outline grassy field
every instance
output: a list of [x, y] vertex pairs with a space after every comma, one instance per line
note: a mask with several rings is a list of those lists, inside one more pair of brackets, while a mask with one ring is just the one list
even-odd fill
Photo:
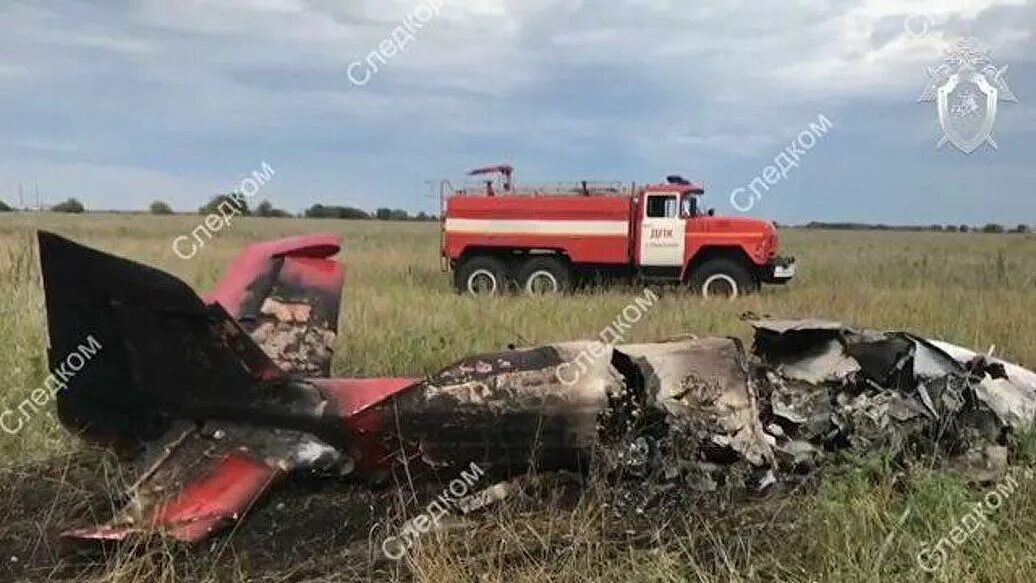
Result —
[[[876, 459], [860, 469], [826, 480], [817, 491], [793, 495], [709, 521], [694, 513], [679, 517], [655, 545], [641, 545], [619, 537], [592, 494], [573, 506], [547, 511], [540, 505], [510, 502], [455, 531], [430, 537], [411, 560], [379, 570], [376, 576], [427, 581], [580, 581], [584, 580], [707, 581], [1029, 581], [1036, 568], [1032, 533], [1036, 524], [1036, 489], [1026, 480], [985, 530], [957, 550], [934, 576], [919, 570], [913, 558], [924, 542], [940, 539], [983, 493], [935, 471], [902, 472]], [[50, 229], [81, 242], [167, 270], [202, 291], [213, 286], [229, 262], [247, 243], [294, 234], [330, 231], [344, 236], [347, 280], [334, 372], [344, 376], [424, 376], [465, 355], [505, 347], [595, 337], [640, 290], [623, 288], [553, 300], [518, 298], [476, 300], [456, 295], [438, 264], [438, 224], [242, 219], [210, 241], [191, 261], [178, 258], [170, 248], [173, 237], [191, 232], [200, 217], [103, 216], [67, 217], [50, 215], [0, 214], [0, 409], [13, 408], [43, 382], [45, 371], [45, 317], [34, 248], [34, 229]], [[737, 317], [745, 311], [782, 317], [815, 316], [876, 328], [904, 329], [985, 351], [994, 344], [998, 355], [1035, 369], [1036, 361], [1036, 237], [1029, 235], [784, 231], [784, 253], [799, 257], [800, 276], [792, 285], [733, 302], [705, 301], [671, 289], [634, 329], [629, 341], [653, 340], [686, 333], [750, 336]], [[0, 520], [7, 511], [7, 527], [0, 525], [0, 537], [20, 537], [6, 546], [24, 555], [0, 556], [0, 578], [39, 580], [80, 577], [96, 580], [350, 580], [371, 577], [373, 558], [337, 548], [326, 536], [317, 554], [285, 555], [283, 566], [259, 566], [238, 543], [231, 552], [187, 560], [175, 549], [122, 552], [84, 560], [63, 558], [54, 545], [54, 534], [70, 519], [61, 512], [74, 504], [41, 499], [58, 490], [64, 499], [101, 494], [89, 490], [82, 459], [95, 459], [63, 431], [51, 415], [39, 415], [16, 436], [0, 435]], [[38, 488], [38, 500], [25, 501], [25, 488]], [[102, 457], [101, 467], [114, 468], [114, 462]]]

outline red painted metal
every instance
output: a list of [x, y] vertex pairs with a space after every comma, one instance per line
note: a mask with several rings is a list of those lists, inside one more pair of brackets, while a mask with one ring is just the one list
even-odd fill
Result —
[[173, 496], [172, 500], [152, 508], [149, 516], [143, 517], [140, 525], [114, 524], [66, 531], [63, 536], [71, 540], [88, 541], [123, 541], [135, 534], [159, 532], [179, 541], [189, 543], [198, 542], [242, 518], [251, 508], [285, 473], [280, 469], [242, 454], [230, 454], [214, 465], [211, 470]]
[[327, 293], [339, 296], [344, 282], [345, 271], [341, 263], [333, 260], [301, 256], [290, 256], [285, 259], [280, 275], [280, 279], [288, 282], [295, 283]]
[[274, 259], [280, 257], [327, 259], [337, 254], [341, 247], [341, 238], [336, 235], [322, 234], [320, 235], [307, 235], [251, 245], [246, 248], [231, 266], [226, 275], [212, 292], [204, 298], [209, 303], [219, 303], [232, 317], [239, 318], [248, 293], [249, 286], [270, 273]]
[[580, 197], [576, 196], [554, 197], [500, 197], [454, 196], [447, 201], [446, 218], [514, 220], [578, 220], [629, 221], [632, 211], [629, 197]]
[[336, 403], [336, 414], [344, 420], [358, 414], [372, 406], [385, 400], [419, 382], [420, 378], [377, 378], [359, 379], [334, 378], [330, 379], [315, 379], [311, 381], [328, 397]]
[[152, 528], [166, 533], [173, 538], [185, 542], [194, 542], [205, 538], [215, 531], [238, 520], [284, 473], [280, 470], [255, 459], [241, 455], [230, 455], [222, 460], [211, 472], [200, 480], [189, 485], [170, 503], [161, 507], [151, 521]]
[[[633, 210], [630, 199], [625, 197], [518, 197], [498, 197], [454, 196], [447, 201], [446, 219], [468, 219], [486, 221], [533, 221], [537, 222], [564, 221], [599, 222], [603, 225], [610, 223], [631, 223]], [[630, 263], [628, 230], [621, 234], [561, 233], [547, 234], [532, 232], [506, 233], [449, 231], [449, 222], [444, 248], [448, 257], [455, 260], [461, 257], [467, 249], [478, 247], [561, 249], [575, 263], [624, 265]]]
[[333, 405], [332, 414], [340, 419], [351, 436], [352, 442], [350, 446], [355, 472], [375, 475], [389, 469], [391, 462], [382, 442], [386, 427], [391, 421], [383, 416], [375, 407], [415, 386], [422, 379], [410, 378], [374, 378], [370, 379], [326, 379], [313, 381]]
[[463, 256], [467, 249], [488, 247], [522, 249], [530, 248], [541, 249], [562, 249], [574, 264], [628, 265], [630, 261], [629, 238], [622, 236], [598, 236], [578, 235], [568, 236], [527, 234], [517, 235], [459, 234], [451, 234], [447, 239], [446, 248], [450, 258], [455, 260]]

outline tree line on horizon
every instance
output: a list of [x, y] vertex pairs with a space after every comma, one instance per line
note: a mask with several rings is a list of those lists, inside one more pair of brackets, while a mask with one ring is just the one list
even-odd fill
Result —
[[[237, 207], [242, 215], [266, 218], [305, 218], [398, 221], [436, 221], [439, 217], [422, 212], [412, 215], [404, 209], [377, 208], [373, 213], [349, 206], [314, 204], [298, 215], [275, 207], [269, 200], [262, 200], [253, 210], [243, 198], [233, 199], [230, 194], [220, 194], [198, 209], [197, 213], [177, 213], [164, 201], [156, 200], [150, 204], [147, 212], [153, 215], [201, 214], [219, 213], [218, 206], [228, 201]], [[814, 221], [801, 225], [777, 225], [781, 228], [816, 230], [922, 231], [943, 232], [1019, 233], [1026, 234], [1034, 231], [1029, 225], [1020, 224], [1012, 229], [996, 223], [989, 223], [983, 226], [959, 225], [895, 225], [843, 222], [824, 222]], [[89, 212], [80, 201], [74, 198], [70, 198], [49, 208], [49, 212], [72, 214]], [[0, 199], [0, 212], [13, 212], [18, 211]]]
[[844, 222], [824, 222], [814, 221], [801, 225], [793, 226], [785, 225], [781, 227], [812, 230], [850, 230], [905, 231], [916, 232], [920, 231], [941, 232], [955, 232], [966, 233], [970, 232], [993, 233], [1019, 233], [1026, 234], [1032, 232], [1032, 228], [1025, 224], [1020, 224], [1012, 229], [997, 223], [988, 223], [983, 226], [973, 226], [965, 224], [955, 225], [943, 225], [939, 224], [927, 225], [894, 225]]
[[[403, 221], [412, 220], [420, 221], [437, 220], [435, 216], [422, 212], [412, 216], [404, 209], [377, 208], [372, 214], [357, 208], [346, 206], [331, 206], [320, 204], [314, 204], [300, 214], [296, 218], [320, 218], [366, 220], [370, 219]], [[292, 218], [297, 216], [289, 212], [281, 209], [275, 208], [269, 200], [263, 200], [253, 209], [249, 207], [248, 201], [241, 198], [231, 198], [231, 194], [222, 194], [214, 197], [205, 205], [199, 208], [198, 213], [203, 214], [219, 213], [218, 209], [221, 204], [228, 203], [234, 205], [242, 215], [269, 218]], [[151, 214], [161, 214], [155, 212], [157, 205], [161, 205], [163, 211], [169, 210], [168, 214], [173, 213], [163, 201], [157, 201], [151, 205]]]
[[[215, 196], [195, 213], [174, 211], [171, 206], [161, 200], [156, 200], [149, 205], [147, 212], [153, 215], [203, 214], [218, 213], [220, 205], [228, 202], [236, 207], [241, 215], [268, 218], [320, 218], [366, 220], [418, 221], [436, 221], [438, 217], [422, 211], [414, 215], [403, 209], [379, 208], [372, 212], [348, 206], [314, 204], [298, 215], [275, 207], [269, 200], [263, 200], [252, 209], [244, 198], [232, 198], [230, 194], [221, 194]], [[77, 198], [70, 198], [48, 208], [50, 212], [70, 214], [81, 214], [89, 211]], [[18, 210], [0, 200], [0, 212], [14, 212]]]

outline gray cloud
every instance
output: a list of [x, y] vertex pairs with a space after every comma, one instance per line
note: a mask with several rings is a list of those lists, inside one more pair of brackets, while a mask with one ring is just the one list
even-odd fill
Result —
[[[414, 201], [379, 189], [406, 190], [419, 173], [442, 173], [498, 156], [522, 157], [533, 170], [549, 170], [560, 160], [601, 172], [618, 168], [611, 158], [626, 156], [633, 171], [688, 161], [721, 172], [770, 157], [820, 112], [828, 114], [857, 139], [867, 142], [880, 134], [855, 120], [903, 113], [923, 87], [925, 66], [936, 64], [952, 39], [968, 34], [984, 40], [1024, 88], [1032, 76], [1034, 7], [1023, 0], [901, 0], [756, 2], [731, 0], [695, 4], [677, 0], [444, 0], [440, 15], [365, 88], [352, 87], [345, 74], [350, 63], [364, 59], [418, 3], [398, 0], [148, 0], [111, 2], [59, 0], [45, 4], [16, 0], [0, 6], [5, 35], [0, 38], [0, 148], [18, 159], [0, 165], [0, 197], [31, 172], [61, 191], [94, 198], [97, 205], [142, 207], [155, 193], [169, 192], [189, 208], [217, 187], [265, 158], [306, 169], [282, 186], [296, 208], [316, 196], [399, 197], [397, 205]], [[900, 139], [927, 149], [932, 112], [918, 105], [907, 128], [899, 116], [885, 124], [902, 128]], [[1004, 134], [1031, 129], [1031, 107], [1014, 112], [1017, 121]], [[394, 183], [364, 172], [406, 166]], [[904, 23], [922, 14], [927, 34], [917, 39]]]

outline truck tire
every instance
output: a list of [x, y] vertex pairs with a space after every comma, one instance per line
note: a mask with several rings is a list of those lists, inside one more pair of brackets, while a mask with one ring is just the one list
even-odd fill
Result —
[[531, 258], [525, 262], [519, 271], [518, 282], [523, 293], [527, 295], [553, 295], [566, 293], [570, 290], [572, 277], [569, 267], [565, 261], [557, 257], [549, 256]]
[[507, 281], [506, 275], [507, 271], [504, 262], [492, 256], [476, 256], [464, 261], [457, 269], [455, 283], [458, 291], [476, 296], [494, 296], [501, 295], [506, 291]]
[[704, 262], [695, 269], [690, 278], [690, 288], [696, 293], [701, 294], [703, 298], [726, 297], [733, 299], [745, 295], [757, 292], [759, 288], [759, 283], [748, 269], [740, 262], [731, 259], [721, 258], [715, 258]]

